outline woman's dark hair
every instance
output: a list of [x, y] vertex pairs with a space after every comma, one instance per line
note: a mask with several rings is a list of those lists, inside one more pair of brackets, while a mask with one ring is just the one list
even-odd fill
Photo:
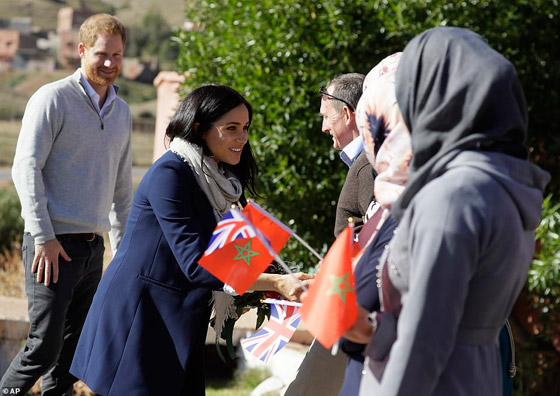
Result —
[[[228, 86], [211, 84], [198, 87], [182, 100], [166, 129], [166, 134], [171, 141], [176, 137], [186, 140], [203, 148], [204, 155], [212, 155], [203, 138], [204, 133], [210, 129], [215, 122], [228, 112], [241, 105], [245, 105], [249, 115], [249, 124], [252, 120], [252, 108], [245, 98], [236, 91]], [[258, 169], [248, 141], [243, 148], [240, 161], [237, 165], [222, 164], [222, 166], [229, 168], [239, 179], [245, 189], [254, 195], [258, 196], [255, 186]], [[199, 125], [195, 128], [195, 124]]]

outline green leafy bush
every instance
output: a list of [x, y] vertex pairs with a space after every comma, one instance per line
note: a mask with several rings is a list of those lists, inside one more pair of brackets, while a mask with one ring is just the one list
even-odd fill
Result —
[[16, 242], [20, 242], [24, 227], [23, 219], [21, 217], [21, 206], [17, 195], [13, 187], [4, 187], [0, 189], [0, 219], [3, 219], [0, 222], [0, 255], [7, 251], [11, 252]]
[[518, 326], [516, 337], [518, 360], [518, 374], [514, 380], [515, 396], [536, 395], [552, 395], [560, 394], [560, 382], [557, 375], [560, 370], [560, 218], [560, 203], [550, 195], [543, 201], [543, 209], [539, 226], [536, 233], [537, 246], [526, 286], [516, 304], [513, 314], [513, 318]]
[[[533, 159], [553, 173], [560, 172], [559, 164], [555, 159], [560, 153], [560, 136], [548, 132], [560, 129], [556, 113], [560, 103], [560, 65], [559, 26], [560, 8], [557, 0], [468, 1], [458, 2], [439, 0], [281, 0], [250, 1], [246, 0], [207, 0], [186, 3], [187, 18], [199, 28], [194, 31], [177, 31], [175, 39], [179, 45], [178, 70], [192, 72], [182, 94], [203, 83], [217, 82], [229, 85], [243, 93], [254, 107], [255, 114], [250, 133], [250, 140], [260, 167], [260, 190], [266, 198], [262, 204], [292, 227], [317, 250], [324, 252], [333, 239], [333, 229], [336, 200], [347, 170], [331, 147], [330, 139], [320, 133], [318, 88], [336, 75], [348, 72], [366, 73], [384, 57], [403, 48], [413, 36], [431, 27], [443, 25], [452, 25], [470, 28], [485, 37], [493, 47], [510, 59], [516, 66], [524, 87], [529, 108], [530, 141]], [[282, 254], [306, 267], [317, 261], [293, 240]], [[552, 183], [553, 191], [560, 186]]]
[[536, 237], [538, 243], [538, 247], [529, 274], [528, 285], [529, 291], [539, 297], [539, 303], [543, 314], [543, 318], [553, 318], [560, 319], [560, 202], [553, 202], [552, 195], [550, 195], [543, 201], [543, 210], [540, 224], [537, 230]]

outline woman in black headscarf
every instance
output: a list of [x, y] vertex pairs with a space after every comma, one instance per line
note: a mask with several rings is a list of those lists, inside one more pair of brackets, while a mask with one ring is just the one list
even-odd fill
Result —
[[405, 48], [398, 68], [396, 82], [397, 101], [411, 135], [413, 155], [409, 185], [391, 209], [399, 222], [399, 230], [390, 245], [389, 252], [381, 270], [382, 289], [399, 292], [402, 308], [398, 308], [397, 338], [391, 349], [381, 380], [362, 392], [378, 395], [500, 395], [502, 378], [498, 336], [526, 279], [534, 248], [534, 231], [539, 223], [543, 190], [550, 176], [528, 161], [526, 148], [527, 114], [523, 92], [512, 64], [492, 48], [477, 34], [461, 28], [435, 28], [418, 35]]

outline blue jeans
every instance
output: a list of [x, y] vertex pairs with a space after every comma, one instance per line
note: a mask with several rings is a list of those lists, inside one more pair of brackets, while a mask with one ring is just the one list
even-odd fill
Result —
[[51, 283], [48, 287], [36, 281], [36, 274], [31, 273], [35, 252], [34, 238], [28, 233], [24, 233], [22, 248], [22, 257], [25, 270], [25, 288], [28, 299], [28, 308], [30, 327], [27, 339], [22, 349], [14, 359], [0, 381], [0, 392], [6, 393], [5, 387], [14, 394], [17, 388], [17, 394], [24, 395], [42, 375], [42, 395], [55, 396], [72, 395], [72, 384], [78, 380], [70, 374], [69, 370], [82, 327], [102, 274], [104, 249], [103, 237], [98, 236], [92, 241], [60, 237], [59, 241], [72, 261], [66, 261], [59, 257], [59, 278], [57, 283]]

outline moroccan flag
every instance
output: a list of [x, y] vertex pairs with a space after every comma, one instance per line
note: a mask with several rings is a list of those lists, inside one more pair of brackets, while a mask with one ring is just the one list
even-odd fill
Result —
[[357, 317], [357, 303], [354, 278], [352, 272], [353, 240], [353, 228], [349, 226], [344, 229], [330, 248], [322, 262], [316, 277], [310, 287], [301, 309], [302, 319], [309, 331], [325, 348], [330, 349], [333, 345], [354, 323]]
[[250, 201], [244, 208], [242, 212], [245, 217], [250, 221], [252, 225], [261, 231], [268, 239], [273, 249], [277, 253], [279, 253], [293, 234], [292, 230], [264, 209], [254, 202]]
[[231, 286], [241, 296], [254, 282], [273, 260], [273, 254], [270, 245], [264, 236], [252, 226], [250, 222], [236, 209], [232, 209], [223, 216], [216, 226], [203, 257], [199, 260], [199, 264], [223, 282]]

